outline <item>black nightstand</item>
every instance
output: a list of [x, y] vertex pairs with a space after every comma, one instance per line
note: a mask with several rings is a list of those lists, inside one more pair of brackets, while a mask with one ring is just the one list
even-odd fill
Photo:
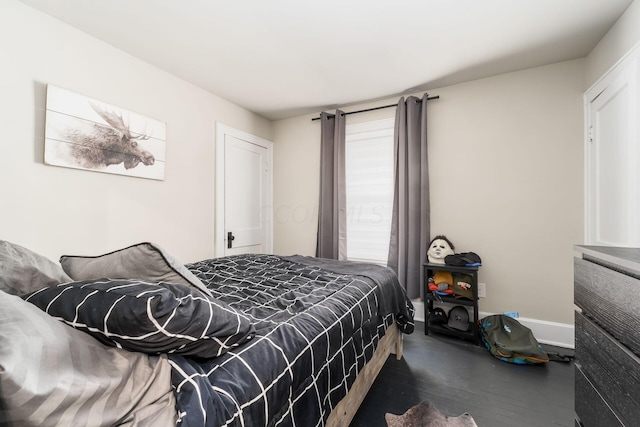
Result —
[[[429, 335], [429, 331], [456, 336], [461, 338], [470, 340], [479, 346], [480, 340], [478, 325], [478, 266], [452, 266], [443, 264], [423, 263], [424, 277], [424, 281], [423, 285], [425, 304], [424, 303], [425, 331], [425, 335]], [[428, 279], [437, 271], [445, 271], [453, 273], [461, 273], [466, 274], [472, 277], [472, 289], [473, 297], [471, 300], [466, 298], [457, 298], [454, 296], [446, 296], [434, 295], [428, 288]], [[472, 320], [469, 331], [463, 331], [449, 328], [436, 324], [430, 324], [429, 319], [429, 313], [434, 310], [434, 304], [446, 304], [445, 311], [447, 311], [454, 306], [459, 305], [472, 308], [472, 313], [470, 317]]]

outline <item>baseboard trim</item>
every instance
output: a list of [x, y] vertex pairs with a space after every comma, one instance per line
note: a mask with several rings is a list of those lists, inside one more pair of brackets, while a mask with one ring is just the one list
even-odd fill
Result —
[[413, 300], [411, 301], [414, 307], [414, 320], [417, 321], [423, 322], [425, 321], [424, 314], [424, 304], [425, 303], [420, 300]]
[[[574, 325], [521, 317], [517, 319], [525, 326], [532, 330], [535, 337], [540, 343], [571, 349], [575, 349], [574, 330]], [[424, 303], [421, 301], [412, 301], [415, 311], [414, 320], [424, 322]], [[479, 312], [479, 319], [495, 313]]]

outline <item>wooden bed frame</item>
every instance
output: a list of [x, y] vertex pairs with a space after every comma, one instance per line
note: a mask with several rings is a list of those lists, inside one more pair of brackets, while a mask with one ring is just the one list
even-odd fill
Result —
[[387, 330], [385, 334], [380, 340], [379, 344], [372, 358], [364, 367], [358, 375], [347, 395], [339, 402], [329, 416], [326, 425], [328, 427], [348, 427], [372, 385], [387, 359], [389, 355], [395, 353], [397, 361], [402, 359], [403, 334], [394, 322]]

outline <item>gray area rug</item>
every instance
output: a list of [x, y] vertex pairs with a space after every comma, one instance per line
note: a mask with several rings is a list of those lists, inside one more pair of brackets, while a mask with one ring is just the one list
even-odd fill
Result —
[[401, 415], [397, 415], [386, 413], [385, 418], [388, 427], [478, 427], [471, 415], [466, 413], [456, 417], [450, 417], [442, 413], [429, 401], [424, 401], [414, 406]]

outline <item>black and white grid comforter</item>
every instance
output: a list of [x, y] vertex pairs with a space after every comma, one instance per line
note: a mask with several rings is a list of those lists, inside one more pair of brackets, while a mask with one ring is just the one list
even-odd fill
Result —
[[203, 261], [186, 266], [221, 300], [249, 316], [257, 331], [256, 336], [247, 343], [217, 358], [202, 360], [176, 355], [169, 356], [173, 372], [172, 379], [176, 392], [180, 426], [293, 426], [306, 427], [323, 425], [332, 409], [346, 394], [359, 372], [370, 358], [389, 325], [395, 321], [403, 332], [411, 333], [413, 329], [413, 308], [392, 273], [384, 267], [300, 257], [285, 258], [271, 255], [240, 255]]

